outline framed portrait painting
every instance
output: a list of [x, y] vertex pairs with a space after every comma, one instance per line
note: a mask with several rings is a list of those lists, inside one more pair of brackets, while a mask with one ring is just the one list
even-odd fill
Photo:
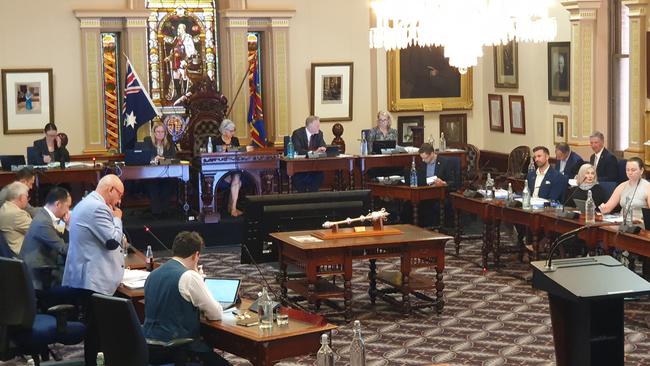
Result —
[[568, 125], [568, 116], [564, 115], [553, 115], [553, 134], [554, 136], [553, 140], [555, 144], [565, 142], [567, 142], [567, 131], [566, 129]]
[[510, 133], [524, 134], [526, 133], [525, 120], [525, 110], [524, 97], [520, 95], [510, 95], [509, 98], [510, 125]]
[[398, 145], [403, 146], [413, 146], [413, 133], [411, 129], [413, 127], [424, 127], [424, 115], [417, 115], [415, 116], [398, 116]]
[[54, 120], [52, 69], [3, 69], [1, 73], [2, 83], [2, 101], [4, 134], [40, 133], [44, 124]]
[[447, 147], [459, 147], [467, 143], [467, 114], [442, 114], [439, 116], [440, 132], [444, 134], [446, 141]]
[[504, 132], [503, 111], [503, 106], [502, 95], [496, 94], [488, 94], [489, 116], [490, 130], [495, 131]]
[[555, 101], [566, 102], [570, 102], [570, 42], [548, 42], [548, 100]]
[[494, 46], [494, 69], [495, 87], [500, 88], [518, 88], [518, 47], [516, 41], [512, 40], [506, 44]]
[[353, 114], [353, 63], [311, 63], [311, 115], [315, 115], [319, 116], [321, 121], [351, 121]]
[[440, 47], [426, 47], [410, 46], [404, 49], [387, 52], [388, 86], [388, 102], [390, 111], [439, 111], [449, 109], [472, 109], [472, 72], [471, 68], [464, 74], [460, 74], [458, 69], [449, 65], [448, 59], [444, 57], [444, 49]]

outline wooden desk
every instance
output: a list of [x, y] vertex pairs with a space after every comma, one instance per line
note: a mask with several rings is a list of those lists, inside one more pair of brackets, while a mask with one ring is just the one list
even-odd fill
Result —
[[488, 254], [493, 248], [493, 233], [494, 221], [491, 215], [490, 207], [487, 202], [480, 198], [472, 198], [466, 197], [461, 193], [452, 192], [450, 197], [455, 213], [455, 221], [456, 231], [454, 237], [456, 255], [460, 254], [459, 253], [461, 238], [463, 231], [461, 216], [463, 211], [465, 212], [476, 215], [482, 220], [483, 224], [481, 254], [482, 252], [482, 267], [487, 270], [488, 264]]
[[445, 207], [444, 202], [446, 195], [447, 185], [436, 185], [417, 187], [411, 187], [407, 185], [390, 185], [378, 183], [368, 183], [367, 186], [371, 191], [372, 197], [384, 197], [412, 202], [413, 218], [413, 224], [418, 226], [418, 205], [421, 201], [430, 200], [436, 200], [440, 202], [440, 225], [442, 226], [445, 221]]
[[[354, 189], [354, 177], [353, 173], [355, 156], [335, 157], [330, 157], [311, 159], [304, 158], [290, 159], [283, 156], [278, 159], [280, 159], [280, 166], [286, 173], [288, 177], [288, 192], [291, 193], [293, 188], [292, 185], [293, 174], [304, 172], [343, 171], [348, 171], [349, 180], [348, 189]], [[342, 187], [342, 183], [340, 179], [338, 183], [340, 189]]]
[[[245, 327], [236, 325], [236, 319], [231, 312], [224, 314], [222, 321], [202, 321], [201, 333], [206, 342], [217, 348], [248, 360], [255, 366], [263, 366], [272, 365], [282, 359], [317, 352], [320, 346], [320, 338], [322, 333], [326, 332], [330, 333], [337, 326], [327, 323], [323, 317], [293, 309], [284, 309], [280, 311], [289, 314], [289, 325], [285, 327], [278, 327], [275, 323], [271, 330], [262, 330], [257, 326]], [[253, 302], [244, 298], [238, 307], [243, 312]]]
[[40, 169], [34, 169], [35, 174], [34, 191], [33, 195], [37, 200], [40, 196], [40, 190], [44, 184], [58, 185], [64, 183], [80, 183], [82, 191], [70, 192], [73, 197], [73, 202], [78, 202], [82, 197], [83, 189], [88, 190], [92, 190], [98, 184], [103, 169], [99, 166], [94, 167], [90, 166], [88, 167], [78, 166], [65, 169], [58, 168]]
[[[311, 235], [313, 231], [302, 231], [275, 233], [270, 235], [278, 246], [281, 271], [281, 286], [283, 295], [287, 296], [287, 290], [291, 289], [307, 299], [312, 310], [316, 310], [316, 304], [331, 298], [344, 298], [343, 312], [347, 321], [352, 319], [352, 260], [369, 259], [369, 297], [374, 305], [377, 295], [401, 306], [403, 311], [409, 315], [413, 307], [435, 306], [438, 312], [442, 311], [444, 304], [442, 293], [443, 288], [444, 252], [445, 244], [451, 237], [410, 225], [395, 225], [390, 227], [403, 231], [398, 235], [372, 236], [329, 240], [313, 243], [302, 243], [290, 238], [294, 236]], [[376, 259], [400, 257], [401, 261], [399, 273], [376, 273]], [[377, 280], [393, 285], [398, 289], [402, 296], [402, 302], [387, 296], [388, 291], [377, 290], [376, 285]], [[413, 268], [434, 266], [436, 273], [435, 283], [427, 278], [410, 274]], [[305, 271], [306, 279], [287, 280], [287, 267], [290, 263]], [[343, 289], [321, 278], [340, 274], [344, 280]], [[417, 290], [436, 288], [436, 299], [431, 299]], [[412, 305], [410, 298], [411, 293], [424, 302]]]
[[274, 149], [260, 149], [249, 152], [231, 152], [203, 153], [195, 161], [199, 171], [199, 207], [205, 222], [218, 222], [220, 218], [217, 209], [217, 203], [214, 198], [216, 189], [220, 180], [227, 174], [234, 171], [242, 171], [253, 179], [257, 194], [269, 193], [273, 192], [273, 180], [279, 169], [278, 154]]
[[179, 164], [160, 165], [120, 166], [116, 171], [116, 175], [118, 175], [122, 181], [131, 180], [170, 178], [176, 178], [184, 182], [184, 187], [183, 210], [185, 211], [186, 217], [189, 213], [188, 194], [188, 184], [190, 177], [189, 170], [190, 166], [189, 162], [183, 162]]
[[360, 183], [361, 188], [366, 188], [366, 176], [369, 170], [373, 168], [396, 167], [406, 168], [410, 166], [414, 158], [416, 159], [416, 163], [420, 163], [421, 161], [420, 155], [416, 153], [414, 154], [394, 154], [378, 155], [356, 156], [356, 166], [360, 171], [361, 185]]

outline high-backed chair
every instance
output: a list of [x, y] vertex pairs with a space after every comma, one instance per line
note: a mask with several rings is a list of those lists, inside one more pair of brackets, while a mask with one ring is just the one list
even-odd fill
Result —
[[85, 331], [85, 326], [77, 322], [66, 322], [64, 313], [73, 307], [69, 305], [56, 305], [47, 311], [58, 316], [37, 313], [35, 293], [28, 269], [23, 261], [18, 259], [0, 258], [0, 321], [0, 360], [7, 360], [19, 355], [31, 355], [36, 365], [40, 365], [41, 355], [48, 356], [48, 344], [60, 343], [68, 345], [80, 343], [83, 339]]
[[479, 163], [480, 159], [480, 150], [474, 145], [470, 144], [466, 144], [462, 147], [465, 151], [465, 156], [466, 168], [463, 172], [463, 180], [465, 185], [470, 185], [473, 183], [478, 182], [482, 180], [482, 175], [480, 169]]
[[627, 174], [626, 173], [626, 169], [627, 159], [619, 159], [618, 162], [618, 178], [617, 183], [621, 183], [628, 180]]
[[506, 173], [507, 177], [521, 178], [525, 178], [527, 173], [527, 169], [529, 165], [531, 154], [531, 149], [527, 146], [518, 146], [509, 153], [508, 160], [508, 170]]
[[17, 257], [10, 248], [3, 233], [1, 231], [0, 233], [0, 257], [9, 258], [15, 258]]
[[98, 329], [100, 343], [105, 359], [106, 365], [135, 366], [145, 366], [151, 364], [159, 365], [172, 363], [177, 366], [185, 365], [186, 354], [177, 348], [190, 343], [195, 339], [188, 338], [176, 339], [169, 342], [161, 342], [145, 339], [139, 319], [131, 301], [126, 299], [98, 294], [93, 294], [91, 299], [94, 313], [100, 315], [95, 318]]

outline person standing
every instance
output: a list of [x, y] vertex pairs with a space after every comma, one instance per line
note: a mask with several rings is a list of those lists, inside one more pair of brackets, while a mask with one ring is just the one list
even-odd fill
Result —
[[608, 151], [604, 146], [604, 136], [600, 131], [595, 131], [589, 138], [591, 147], [594, 152], [590, 157], [590, 164], [596, 168], [596, 172], [600, 181], [618, 182], [618, 163], [617, 158]]

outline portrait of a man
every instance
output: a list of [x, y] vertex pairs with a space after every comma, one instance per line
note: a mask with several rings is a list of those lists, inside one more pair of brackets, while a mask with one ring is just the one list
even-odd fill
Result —
[[195, 23], [194, 19], [187, 17], [174, 17], [169, 20], [163, 29], [165, 33], [165, 53], [162, 61], [165, 72], [164, 80], [165, 90], [165, 99], [171, 102], [176, 100], [187, 93], [191, 85], [191, 80], [188, 73], [191, 67], [198, 62], [200, 62], [200, 45], [195, 37], [198, 27]]
[[461, 97], [461, 76], [457, 69], [450, 66], [447, 59], [444, 56], [444, 49], [441, 47], [421, 47], [414, 46], [400, 50], [400, 98], [404, 99], [409, 98], [440, 98]]
[[342, 103], [341, 94], [342, 75], [327, 75], [322, 77], [322, 97], [323, 103]]
[[557, 101], [569, 102], [570, 98], [570, 42], [550, 42], [548, 45], [548, 100]]

